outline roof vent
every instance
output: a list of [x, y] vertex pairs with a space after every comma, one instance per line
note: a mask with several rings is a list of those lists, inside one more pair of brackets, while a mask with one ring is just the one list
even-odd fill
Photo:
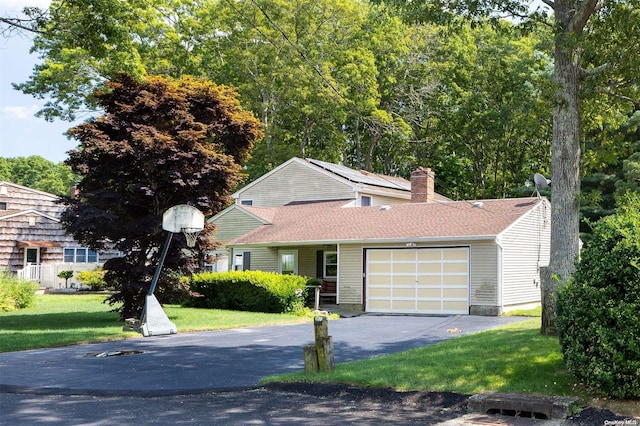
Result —
[[391, 209], [391, 206], [389, 205], [383, 205], [380, 207], [380, 211], [386, 211]]
[[483, 202], [481, 201], [477, 201], [473, 203], [473, 207], [480, 208], [483, 206]]

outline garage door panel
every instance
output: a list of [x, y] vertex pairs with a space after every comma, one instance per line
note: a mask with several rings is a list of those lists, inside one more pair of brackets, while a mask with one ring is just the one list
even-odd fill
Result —
[[417, 304], [417, 310], [423, 312], [439, 312], [442, 310], [440, 301], [421, 301], [419, 300]]
[[369, 261], [374, 262], [380, 261], [389, 262], [391, 259], [391, 255], [392, 257], [391, 251], [383, 250], [372, 250], [374, 251], [370, 251], [367, 253], [368, 259]]
[[468, 249], [444, 249], [443, 252], [443, 259], [446, 261], [453, 261], [457, 260], [466, 262], [468, 258]]
[[468, 282], [468, 276], [466, 275], [453, 275], [451, 276], [443, 276], [442, 278], [442, 282], [443, 286], [467, 286]]
[[394, 263], [392, 268], [392, 272], [395, 274], [412, 274], [415, 282], [416, 264], [414, 263]]
[[390, 298], [391, 296], [391, 289], [389, 288], [375, 288], [371, 287], [373, 288], [369, 288], [369, 293], [370, 297], [375, 298]]
[[389, 300], [377, 300], [373, 299], [375, 300], [370, 300], [368, 306], [373, 310], [383, 310], [387, 311], [391, 309], [391, 301]]
[[424, 276], [420, 275], [422, 276], [418, 276], [417, 281], [419, 286], [440, 286], [442, 282], [442, 276], [440, 275], [432, 276], [434, 275], [428, 275]]
[[441, 262], [442, 258], [442, 254], [440, 250], [418, 250], [417, 253], [417, 259], [418, 261], [422, 261]]
[[468, 303], [465, 299], [465, 301], [443, 301], [442, 303], [442, 307], [443, 311], [448, 312], [454, 312], [467, 311], [468, 309]]
[[444, 289], [443, 290], [442, 297], [445, 298], [453, 298], [460, 299], [464, 298], [466, 301], [466, 299], [468, 292], [466, 288], [446, 288]]
[[442, 266], [441, 263], [419, 263], [417, 267], [419, 275], [420, 274], [441, 274], [442, 270]]
[[442, 297], [442, 290], [439, 288], [418, 288], [417, 291], [417, 297], [420, 298], [438, 298], [438, 299]]
[[393, 290], [393, 294], [392, 294], [394, 298], [415, 298], [416, 294], [416, 292], [415, 288], [394, 288]]
[[392, 252], [393, 254], [393, 258], [394, 262], [409, 262], [415, 264], [416, 257], [415, 253], [411, 250], [396, 250]]
[[390, 275], [375, 275], [371, 274], [370, 276], [369, 274], [368, 281], [369, 285], [379, 285], [390, 286], [392, 282], [392, 276]]
[[392, 265], [389, 263], [373, 263], [369, 265], [369, 272], [375, 274], [387, 274], [391, 273], [392, 269]]
[[462, 274], [462, 273], [466, 274], [468, 269], [468, 267], [467, 263], [444, 263], [443, 266], [443, 273], [446, 274]]
[[398, 310], [407, 312], [411, 312], [416, 310], [416, 303], [415, 299], [413, 300], [400, 300], [394, 299], [392, 303], [392, 306], [394, 310]]

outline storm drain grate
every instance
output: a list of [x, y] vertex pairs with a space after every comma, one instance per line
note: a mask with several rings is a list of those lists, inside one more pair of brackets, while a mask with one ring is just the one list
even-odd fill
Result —
[[124, 356], [142, 354], [143, 352], [144, 351], [134, 350], [130, 350], [128, 351], [112, 351], [92, 353], [91, 353], [85, 356], [89, 357], [102, 358], [109, 357]]
[[543, 413], [527, 411], [519, 411], [515, 410], [494, 408], [495, 409], [488, 409], [486, 414], [492, 415], [499, 414], [505, 416], [517, 417], [537, 419], [543, 419], [547, 420], [548, 416]]
[[468, 406], [472, 411], [479, 412], [486, 414], [498, 414], [506, 416], [530, 418], [535, 419], [565, 419], [573, 406], [577, 403], [578, 398], [574, 398], [521, 394], [515, 394], [495, 393], [493, 394], [482, 394], [474, 395], [469, 398]]

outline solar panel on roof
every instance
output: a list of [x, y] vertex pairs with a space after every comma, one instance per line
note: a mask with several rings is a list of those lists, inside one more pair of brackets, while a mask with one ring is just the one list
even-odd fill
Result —
[[308, 159], [306, 160], [315, 165], [353, 182], [395, 189], [406, 190], [410, 191], [411, 189], [410, 182], [400, 178], [381, 175], [375, 173], [369, 172], [358, 171], [345, 166], [312, 159]]

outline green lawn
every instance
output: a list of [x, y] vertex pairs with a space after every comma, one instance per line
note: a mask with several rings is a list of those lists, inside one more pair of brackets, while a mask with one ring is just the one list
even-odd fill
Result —
[[584, 396], [574, 385], [574, 381], [564, 368], [558, 338], [539, 335], [540, 318], [533, 318], [523, 322], [471, 335], [458, 337], [430, 346], [415, 349], [392, 355], [361, 361], [338, 364], [334, 371], [318, 373], [299, 373], [270, 377], [270, 381], [336, 382], [369, 387], [389, 387], [401, 390], [414, 390], [449, 391], [467, 394], [486, 392], [508, 392]]
[[[109, 312], [112, 308], [103, 302], [107, 296], [92, 294], [73, 294], [69, 295], [49, 294], [37, 296], [35, 307], [9, 312], [0, 312], [0, 352], [61, 346], [82, 343], [122, 339], [141, 336], [140, 334], [122, 331], [123, 322], [119, 321], [117, 313]], [[218, 310], [187, 308], [175, 305], [168, 305], [163, 308], [167, 315], [176, 325], [179, 332], [211, 330], [310, 321], [308, 318], [290, 314], [271, 314]]]

